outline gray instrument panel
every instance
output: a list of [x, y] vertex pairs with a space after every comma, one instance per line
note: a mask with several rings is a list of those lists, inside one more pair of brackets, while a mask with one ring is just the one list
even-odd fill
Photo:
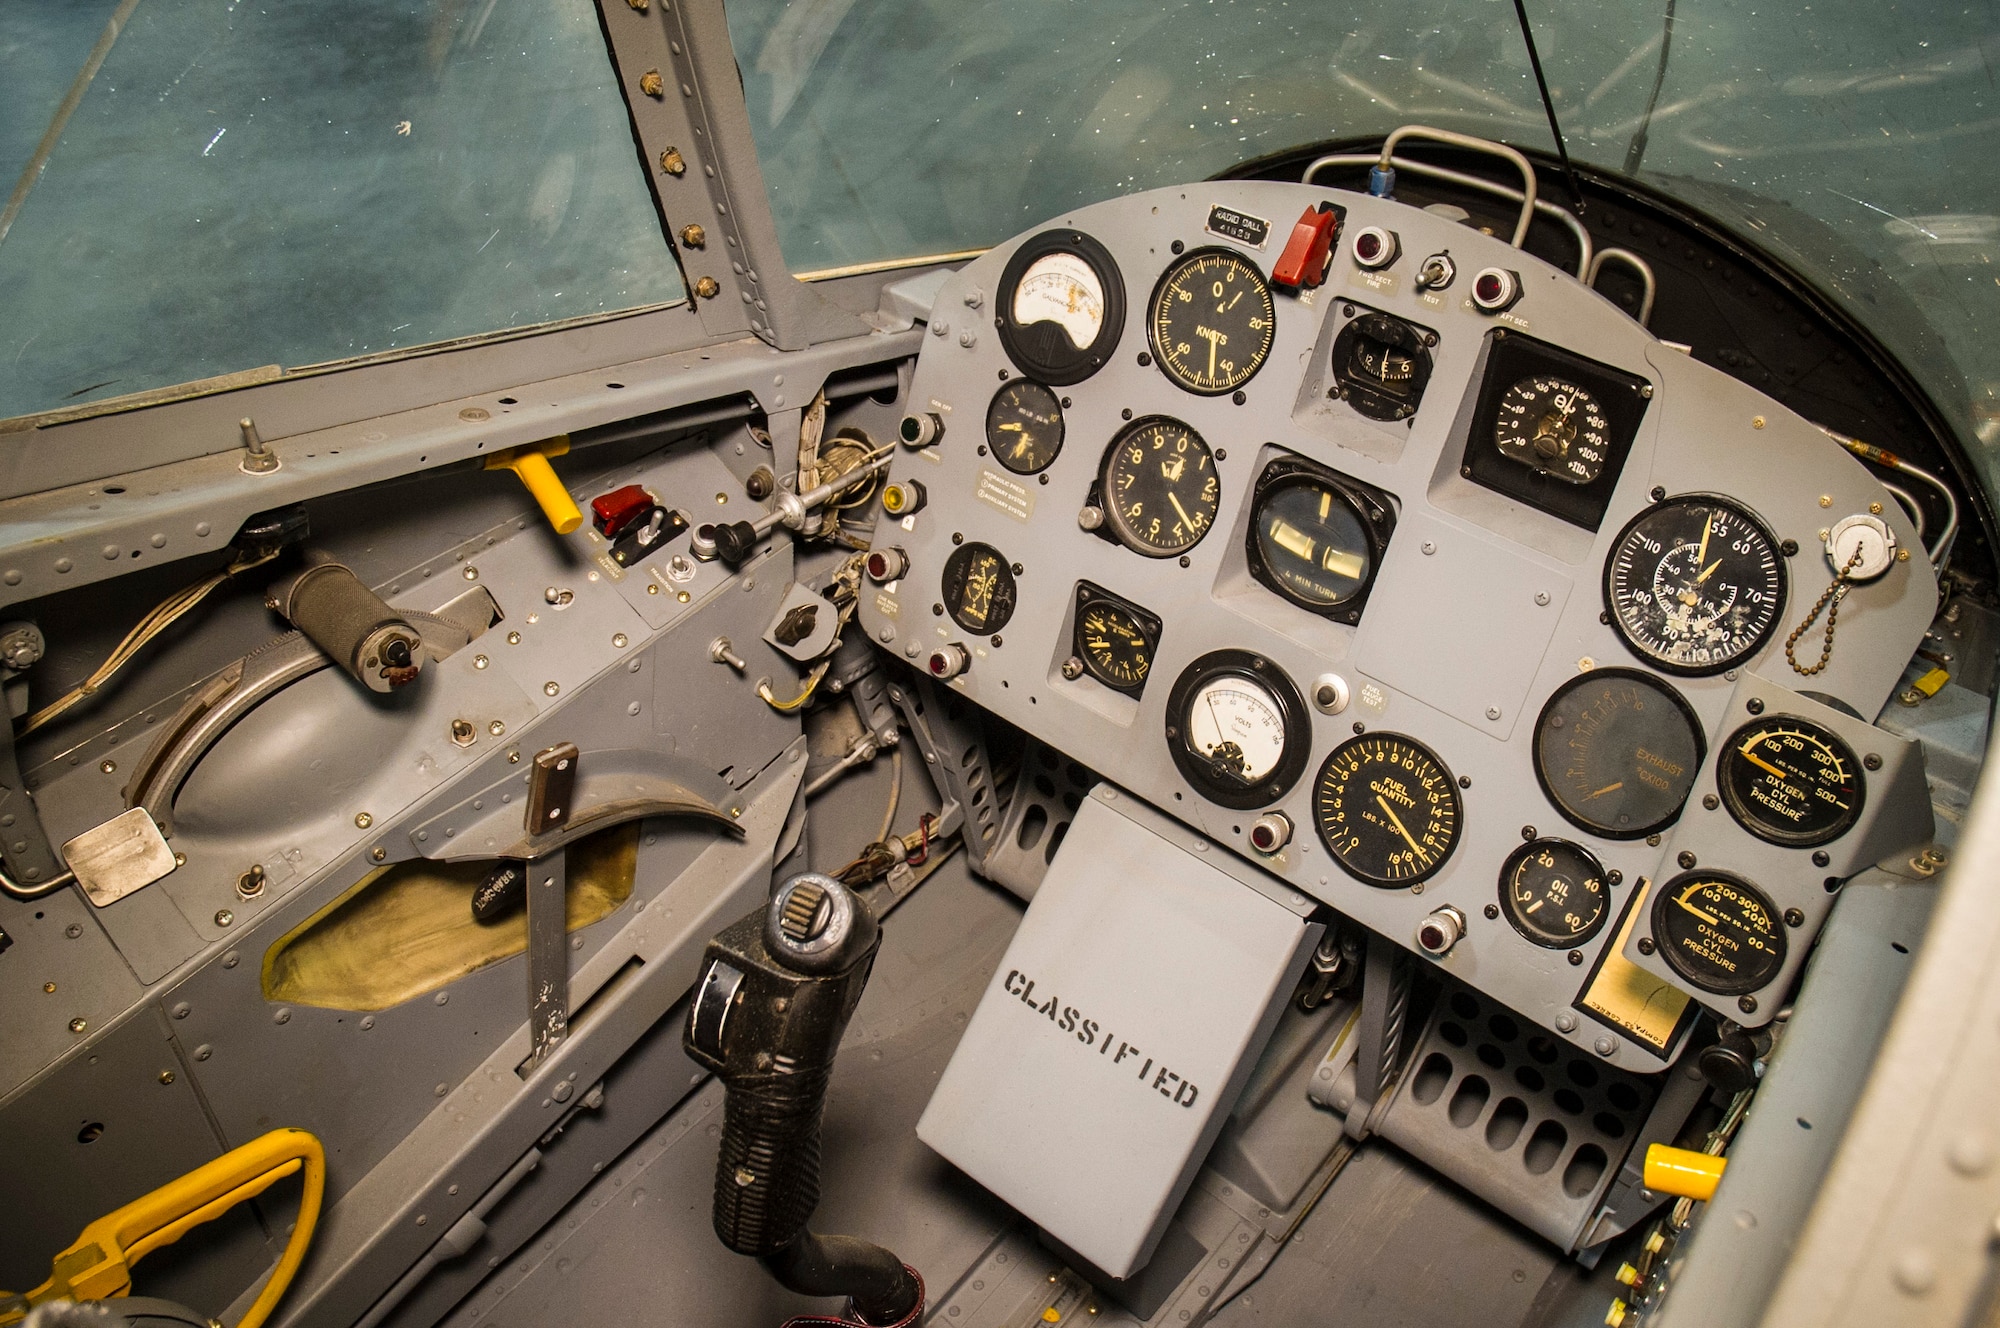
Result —
[[[1100, 203], [1051, 222], [1101, 243], [1123, 275], [1124, 328], [1101, 368], [1062, 388], [1064, 443], [1040, 473], [1012, 474], [986, 454], [985, 416], [996, 391], [1023, 376], [995, 331], [1002, 273], [1026, 236], [1004, 243], [949, 278], [938, 295], [909, 401], [943, 421], [942, 438], [896, 457], [890, 479], [921, 484], [927, 503], [876, 536], [908, 555], [905, 574], [864, 594], [860, 617], [873, 640], [920, 664], [936, 646], [961, 644], [970, 663], [952, 688], [1356, 921], [1416, 951], [1420, 923], [1445, 904], [1463, 913], [1466, 934], [1438, 962], [1465, 982], [1584, 1048], [1640, 1071], [1659, 1067], [1661, 1051], [1578, 1011], [1579, 994], [1621, 938], [1631, 961], [1682, 984], [1634, 947], [1646, 924], [1620, 925], [1638, 883], [1674, 877], [1677, 847], [1712, 783], [1713, 751], [1742, 719], [1731, 697], [1752, 670], [1873, 717], [1888, 697], [1936, 609], [1936, 580], [1906, 515], [1856, 459], [1776, 401], [1666, 345], [1574, 278], [1492, 237], [1396, 202], [1287, 183], [1209, 182]], [[1739, 668], [1705, 677], [1669, 676], [1634, 653], [1605, 621], [1604, 564], [1623, 527], [1662, 495], [1725, 494], [1798, 551], [1783, 558], [1789, 593], [1776, 626]], [[1526, 335], [1643, 383], [1651, 392], [1596, 531], [1477, 483], [1464, 472], [1487, 363], [1504, 337]], [[1561, 684], [1601, 665], [1640, 670], [1672, 686], [1694, 711], [1710, 754], [1681, 823], [1650, 839], [1601, 839], [1565, 821], [1538, 784], [1532, 755], [1537, 715]], [[1276, 294], [1275, 338], [1268, 357], [1237, 394], [1184, 391], [1150, 360], [1151, 292], [1181, 250], [1231, 250], [1268, 276], [1300, 211], [1325, 202], [1346, 210], [1323, 287]], [[1276, 801], [1237, 811], [1210, 801], [1173, 761], [1164, 732], [1172, 682], [1196, 659], [1218, 650], [1250, 651], [1283, 671], [1308, 697], [1330, 676], [1350, 699], [1335, 712], [1309, 705], [1310, 753], [1302, 776]], [[1440, 869], [1415, 887], [1375, 888], [1342, 869], [1314, 831], [1314, 790], [1321, 763], [1360, 727], [1425, 745], [1462, 785], [1458, 842]], [[1351, 625], [1301, 608], [1253, 576], [1245, 548], [1254, 486], [1271, 461], [1300, 457], [1390, 496], [1396, 520], [1359, 621]], [[1113, 436], [1152, 415], [1193, 428], [1212, 448], [1221, 497], [1213, 525], [1182, 557], [1145, 557], [1078, 524]], [[1503, 864], [1530, 828], [1581, 845], [1623, 880], [1611, 890], [1611, 921], [1572, 954], [1531, 944], [1504, 918], [1488, 918]], [[1435, 333], [1427, 389], [1408, 420], [1376, 421], [1333, 394], [1332, 352], [1343, 327], [1375, 310]], [[1833, 579], [1822, 534], [1841, 516], [1874, 511], [1910, 556], [1844, 597], [1832, 661], [1809, 679], [1787, 665], [1782, 642]], [[1136, 697], [1085, 676], [1065, 677], [1081, 582], [1148, 609], [1162, 624], [1146, 686]], [[942, 612], [942, 579], [954, 550], [986, 543], [1016, 567], [1012, 616], [995, 636], [970, 635]], [[1747, 854], [1745, 874], [1797, 867], [1798, 881], [1764, 883], [1788, 902], [1809, 886], [1823, 901], [1789, 939], [1800, 957], [1824, 913], [1823, 872], [1801, 851]], [[1490, 266], [1520, 274], [1521, 298], [1496, 316], [1473, 306], [1474, 274]], [[1400, 256], [1377, 271], [1356, 262], [1351, 240], [1369, 226], [1395, 233]], [[1264, 810], [1281, 811], [1296, 829], [1278, 852], [1256, 853], [1247, 834]], [[1443, 291], [1418, 291], [1411, 280], [1427, 255], [1449, 253], [1457, 276]], [[1884, 778], [1843, 843], [1875, 842], [1871, 826], [1893, 800]], [[1768, 1020], [1712, 996], [1689, 993], [1748, 1024]], [[1802, 661], [1816, 654], [1818, 623], [1803, 638]]]

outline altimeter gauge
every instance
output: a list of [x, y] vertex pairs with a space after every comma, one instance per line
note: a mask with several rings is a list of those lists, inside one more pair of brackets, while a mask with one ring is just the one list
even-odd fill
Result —
[[1268, 358], [1275, 336], [1275, 304], [1270, 287], [1253, 263], [1232, 251], [1217, 248], [1193, 251], [1174, 263], [1161, 278], [1152, 299], [1149, 333], [1157, 363], [1169, 379], [1186, 390], [1203, 396], [1230, 392], [1248, 383]]
[[1746, 662], [1762, 648], [1780, 623], [1786, 595], [1786, 572], [1777, 540], [1758, 518], [1730, 500], [1704, 494], [1664, 499], [1641, 512], [1621, 531], [1604, 568], [1604, 598], [1612, 626], [1635, 653], [1663, 670], [1690, 676], [1712, 675]]
[[1187, 425], [1161, 415], [1138, 420], [1119, 433], [1106, 455], [1101, 480], [1103, 508], [1111, 532], [1129, 548], [1148, 557], [1165, 558], [1181, 554], [1198, 543], [1213, 525], [1220, 503], [1219, 483], [1210, 446]]
[[1309, 760], [1310, 727], [1302, 695], [1281, 668], [1261, 656], [1238, 650], [1221, 650], [1198, 658], [1177, 679], [1169, 695], [1165, 737], [1177, 768], [1204, 797], [1223, 806], [1240, 809], [1260, 807], [1280, 799], [1297, 781]]
[[1018, 600], [1015, 576], [1005, 556], [991, 545], [970, 541], [953, 551], [942, 572], [942, 601], [952, 620], [969, 633], [988, 635], [1002, 630], [1013, 615]]
[[1368, 733], [1337, 746], [1322, 765], [1313, 791], [1316, 829], [1327, 850], [1343, 868], [1369, 886], [1399, 889], [1424, 881], [1441, 869], [1457, 847], [1464, 822], [1457, 783], [1436, 755], [1416, 740], [1393, 733]]

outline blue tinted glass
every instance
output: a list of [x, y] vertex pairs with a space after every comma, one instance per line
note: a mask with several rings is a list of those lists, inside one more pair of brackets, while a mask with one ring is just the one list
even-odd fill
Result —
[[[259, 0], [142, 0], [131, 13], [0, 243], [0, 418], [274, 364], [294, 367], [683, 298], [682, 286], [657, 220], [592, 5], [571, 0], [333, 0], [320, 4]], [[0, 2], [0, 154], [16, 167], [40, 139], [102, 29], [108, 10], [58, 0]], [[72, 11], [90, 9], [95, 30]]]
[[[1511, 2], [1495, 0], [1325, 4], [1322, 0], [1006, 0], [730, 0], [729, 18], [769, 191], [790, 266], [809, 271], [989, 245], [1082, 203], [1213, 174], [1251, 158], [1326, 140], [1380, 135], [1403, 123], [1430, 124], [1544, 149], [1553, 148]], [[1699, 206], [1796, 265], [1852, 310], [1919, 374], [1966, 433], [2000, 449], [2000, 176], [1988, 160], [2000, 134], [2000, 5], [1896, 5], [1830, 0], [1804, 7], [1694, 0], [1618, 7], [1593, 0], [1529, 0], [1528, 7], [1572, 154]], [[1544, 177], [1543, 196], [1566, 201], [1560, 181]]]

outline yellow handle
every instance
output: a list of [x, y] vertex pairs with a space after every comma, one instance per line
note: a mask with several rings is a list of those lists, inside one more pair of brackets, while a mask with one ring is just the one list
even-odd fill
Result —
[[567, 453], [571, 442], [565, 434], [539, 443], [512, 449], [486, 459], [485, 468], [489, 470], [508, 469], [516, 473], [540, 506], [556, 533], [567, 536], [582, 524], [582, 513], [549, 463], [548, 457]]
[[[301, 1264], [319, 1216], [325, 1181], [324, 1151], [318, 1139], [307, 1131], [286, 1128], [271, 1132], [89, 1224], [76, 1241], [53, 1260], [51, 1279], [23, 1297], [29, 1307], [54, 1299], [95, 1300], [129, 1295], [132, 1286], [130, 1267], [146, 1254], [176, 1241], [194, 1227], [214, 1219], [288, 1175], [304, 1171], [304, 1186], [299, 1214], [287, 1247], [259, 1297], [236, 1328], [260, 1328], [282, 1297]], [[18, 1314], [0, 1314], [0, 1324], [18, 1321]]]
[[1650, 1145], [1645, 1158], [1643, 1179], [1645, 1187], [1660, 1193], [1702, 1201], [1711, 1199], [1727, 1166], [1727, 1158], [1656, 1143]]

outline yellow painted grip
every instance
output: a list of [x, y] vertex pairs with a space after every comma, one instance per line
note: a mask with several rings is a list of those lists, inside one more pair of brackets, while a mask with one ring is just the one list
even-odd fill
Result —
[[[325, 1167], [323, 1147], [309, 1131], [278, 1129], [228, 1153], [89, 1224], [74, 1243], [54, 1259], [51, 1278], [23, 1298], [30, 1306], [57, 1299], [96, 1300], [129, 1295], [132, 1283], [130, 1269], [142, 1256], [176, 1241], [194, 1227], [211, 1220], [291, 1174], [304, 1171], [300, 1212], [285, 1250], [262, 1292], [236, 1328], [260, 1328], [282, 1297], [301, 1264], [317, 1223], [324, 1191]], [[1, 1324], [18, 1316], [0, 1316]]]
[[1711, 1199], [1727, 1166], [1727, 1158], [1656, 1143], [1649, 1145], [1644, 1164], [1644, 1184], [1646, 1188], [1665, 1194], [1702, 1201]]
[[508, 469], [516, 473], [541, 508], [556, 533], [567, 536], [582, 524], [582, 513], [549, 463], [548, 457], [566, 453], [570, 447], [569, 437], [564, 436], [512, 449], [488, 458], [484, 467], [489, 470]]

